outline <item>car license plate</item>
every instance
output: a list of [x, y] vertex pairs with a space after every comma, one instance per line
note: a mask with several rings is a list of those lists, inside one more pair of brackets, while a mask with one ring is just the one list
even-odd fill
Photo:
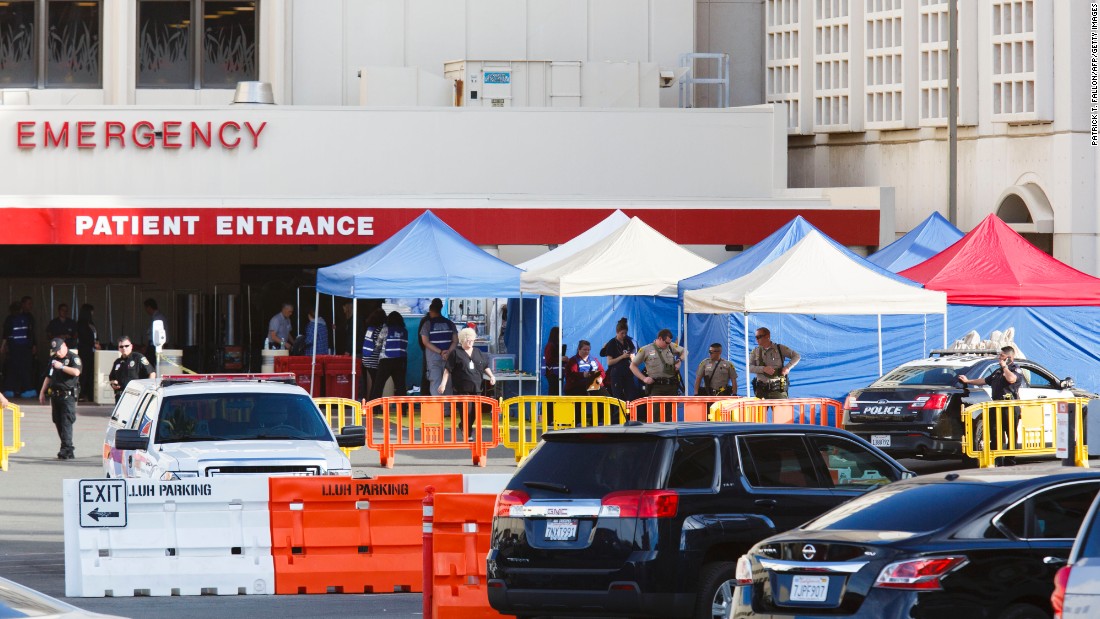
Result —
[[829, 577], [825, 576], [803, 576], [795, 575], [792, 582], [790, 594], [790, 601], [803, 602], [823, 602], [828, 598]]
[[547, 521], [545, 532], [545, 539], [551, 541], [571, 541], [577, 539], [578, 519], [552, 519]]
[[891, 435], [871, 435], [871, 445], [878, 447], [891, 447]]

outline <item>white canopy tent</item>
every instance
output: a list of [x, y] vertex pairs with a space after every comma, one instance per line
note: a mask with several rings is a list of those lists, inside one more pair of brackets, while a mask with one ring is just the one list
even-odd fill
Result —
[[[904, 284], [875, 272], [845, 255], [816, 231], [812, 231], [783, 255], [742, 277], [711, 287], [687, 291], [684, 295], [684, 313], [724, 314], [741, 313], [746, 315], [746, 326], [744, 330], [746, 394], [750, 384], [747, 315], [753, 313], [821, 314], [846, 315], [877, 315], [879, 322], [879, 374], [882, 370], [881, 316], [896, 314], [946, 314], [947, 306], [946, 294]], [[943, 340], [946, 346], [946, 323]]]
[[548, 266], [563, 260], [600, 242], [630, 222], [630, 218], [620, 210], [616, 210], [606, 218], [576, 237], [543, 254], [517, 265], [517, 266], [525, 271], [534, 271]]
[[[713, 263], [700, 257], [667, 238], [635, 216], [625, 225], [618, 228], [596, 243], [554, 262], [530, 269], [521, 275], [521, 292], [525, 293], [558, 297], [558, 324], [564, 334], [562, 298], [569, 297], [635, 296], [677, 297], [677, 282], [714, 267]], [[541, 334], [541, 325], [537, 332]]]

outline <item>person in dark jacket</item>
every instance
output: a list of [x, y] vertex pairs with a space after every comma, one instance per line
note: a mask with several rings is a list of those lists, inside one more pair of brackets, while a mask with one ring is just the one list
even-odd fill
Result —
[[78, 354], [81, 358], [84, 366], [80, 376], [81, 394], [79, 399], [90, 402], [95, 400], [94, 388], [95, 368], [94, 351], [101, 349], [96, 326], [94, 322], [94, 306], [86, 303], [81, 306], [77, 323]]
[[408, 333], [402, 315], [396, 311], [391, 311], [387, 317], [386, 322], [381, 335], [383, 343], [376, 375], [370, 399], [382, 397], [386, 382], [392, 378], [394, 384], [393, 391], [394, 396], [407, 396], [407, 388], [406, 384]]

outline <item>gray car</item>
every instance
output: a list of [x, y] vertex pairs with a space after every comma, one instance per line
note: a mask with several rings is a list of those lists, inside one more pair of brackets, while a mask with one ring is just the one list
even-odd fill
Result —
[[1100, 616], [1100, 513], [1100, 495], [1092, 505], [1079, 530], [1067, 564], [1055, 574], [1055, 590], [1051, 597], [1056, 619], [1067, 618], [1083, 618]]

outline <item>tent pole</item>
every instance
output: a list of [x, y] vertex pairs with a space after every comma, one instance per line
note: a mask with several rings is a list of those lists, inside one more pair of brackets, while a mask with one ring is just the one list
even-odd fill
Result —
[[541, 395], [541, 379], [538, 375], [542, 370], [545, 359], [538, 359], [539, 351], [543, 350], [545, 346], [541, 339], [542, 296], [540, 294], [536, 299], [536, 374], [536, 379], [535, 383], [536, 387], [535, 395]]
[[559, 337], [559, 343], [558, 341], [559, 350], [557, 355], [558, 359], [558, 372], [557, 379], [559, 382], [558, 394], [563, 396], [562, 391], [564, 384], [562, 380], [563, 376], [563, 362], [562, 355], [560, 353], [560, 347], [565, 338], [563, 319], [563, 297], [561, 296], [559, 290], [559, 304], [558, 315]]
[[[518, 371], [522, 370], [523, 360], [523, 336], [522, 327], [521, 325], [517, 331], [519, 336], [518, 351], [516, 370]], [[523, 324], [523, 294], [521, 289], [519, 299], [519, 309], [517, 326]], [[522, 375], [519, 375], [517, 382], [518, 395], [522, 396], [522, 388], [523, 384]], [[504, 394], [504, 389], [502, 385], [500, 393]], [[498, 328], [498, 333], [501, 331]], [[499, 310], [497, 314], [499, 317]], [[499, 342], [498, 349], [499, 351]]]
[[750, 355], [748, 345], [748, 312], [743, 312], [744, 324], [743, 334], [744, 338], [745, 368], [745, 373], [746, 387], [745, 396], [748, 397], [751, 392], [751, 376], [752, 374], [749, 368], [749, 357]]
[[353, 290], [353, 312], [351, 338], [352, 342], [351, 349], [352, 372], [351, 399], [355, 401], [357, 382], [356, 370], [357, 370], [356, 358], [357, 340], [356, 342], [357, 326], [357, 315], [358, 303]]
[[943, 315], [943, 348], [946, 349], [948, 345], [947, 344], [947, 336], [948, 330], [947, 319], [947, 315], [946, 310]]
[[881, 314], [877, 314], [878, 344], [878, 375], [883, 376], [883, 365], [882, 361], [883, 357], [882, 340], [882, 321]]
[[[313, 338], [311, 369], [310, 394], [312, 399], [314, 392], [314, 383], [316, 379], [317, 338], [319, 329], [317, 321], [319, 313], [319, 289], [316, 289], [315, 295], [314, 314], [314, 319], [315, 331]], [[307, 332], [308, 330], [308, 321], [307, 323]]]
[[[687, 319], [687, 313], [683, 311], [683, 340], [684, 356], [681, 368], [682, 378], [685, 392], [684, 395], [691, 395], [688, 380], [688, 372], [690, 364], [689, 357]], [[677, 311], [680, 311], [679, 306]]]

